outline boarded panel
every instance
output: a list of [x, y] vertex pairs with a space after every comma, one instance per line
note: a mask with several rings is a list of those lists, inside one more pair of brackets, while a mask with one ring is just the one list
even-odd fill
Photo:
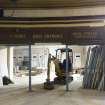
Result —
[[0, 28], [0, 43], [3, 44], [17, 44], [40, 43], [61, 43], [83, 45], [102, 44], [104, 44], [105, 42], [105, 31], [104, 27], [73, 27], [75, 28], [67, 27], [53, 27], [55, 28], [49, 27], [51, 28]]

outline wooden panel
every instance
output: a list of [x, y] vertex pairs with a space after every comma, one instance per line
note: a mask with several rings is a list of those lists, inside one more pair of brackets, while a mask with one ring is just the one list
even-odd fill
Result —
[[47, 8], [51, 8], [66, 7], [73, 7], [88, 6], [92, 6], [101, 5], [105, 5], [105, 0], [0, 0], [0, 7], [3, 8], [43, 8], [43, 7]]

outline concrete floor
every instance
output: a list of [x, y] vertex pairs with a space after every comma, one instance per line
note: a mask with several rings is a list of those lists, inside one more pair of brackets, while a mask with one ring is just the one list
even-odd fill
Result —
[[45, 75], [43, 74], [40, 75], [35, 77], [32, 77], [32, 78], [34, 82], [32, 84], [34, 85], [32, 86], [33, 92], [29, 93], [28, 90], [28, 84], [26, 83], [28, 79], [27, 77], [21, 78], [16, 79], [15, 82], [17, 82], [13, 85], [6, 86], [2, 87], [0, 87], [0, 105], [105, 105], [105, 92], [101, 92], [94, 90], [86, 90], [81, 88], [82, 82], [82, 77], [79, 75], [74, 75], [74, 82], [73, 82], [68, 86], [70, 86], [70, 90], [69, 92], [65, 92], [65, 86], [55, 86], [55, 89], [51, 91], [45, 90], [43, 88], [43, 84], [42, 84], [45, 79], [45, 76], [44, 79], [41, 79], [42, 75], [43, 76]]

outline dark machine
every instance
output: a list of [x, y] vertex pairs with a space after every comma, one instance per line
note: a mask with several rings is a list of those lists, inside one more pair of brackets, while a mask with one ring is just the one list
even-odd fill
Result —
[[[73, 60], [73, 53], [72, 49], [67, 48], [69, 49], [63, 48], [61, 49], [57, 49], [56, 52], [55, 67], [55, 72], [57, 77], [54, 79], [54, 83], [57, 84], [64, 84], [65, 86], [66, 82], [66, 59], [67, 61], [66, 56], [66, 49], [68, 52], [68, 68], [69, 74], [72, 73], [73, 68], [72, 70]], [[73, 80], [73, 77], [71, 76], [69, 76], [69, 82]], [[65, 57], [66, 58], [62, 59], [63, 58], [62, 54], [63, 56], [65, 53]]]
[[[62, 60], [62, 55], [65, 54], [66, 55], [66, 50], [68, 50], [68, 58], [69, 56], [68, 61], [68, 65], [69, 73], [72, 72], [73, 57], [73, 53], [72, 49], [67, 48], [69, 49], [63, 48], [61, 49], [57, 49], [56, 52], [56, 57], [50, 55], [52, 54], [49, 54], [48, 60], [48, 64], [47, 77], [46, 82], [44, 84], [44, 88], [47, 89], [51, 90], [54, 89], [54, 84], [58, 84], [65, 85], [66, 83], [66, 59], [67, 61], [66, 57]], [[55, 69], [56, 79], [55, 77], [54, 81], [50, 81], [50, 69], [51, 61], [53, 61], [55, 65]], [[73, 77], [71, 76], [69, 76], [69, 81], [70, 83], [73, 79]]]

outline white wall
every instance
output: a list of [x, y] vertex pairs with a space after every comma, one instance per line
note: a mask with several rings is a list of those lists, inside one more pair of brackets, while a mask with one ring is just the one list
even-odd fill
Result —
[[[32, 45], [32, 67], [41, 68], [42, 69], [46, 69], [47, 67], [47, 63], [46, 63], [48, 59], [48, 56], [49, 52], [48, 48], [44, 47], [45, 46], [40, 47], [36, 46], [38, 47], [34, 46], [34, 48]], [[29, 51], [28, 47], [24, 46], [26, 47], [22, 46], [20, 47], [15, 47], [14, 50], [14, 57], [16, 57], [15, 60], [16, 58], [18, 63], [19, 61], [19, 57], [22, 57], [22, 60], [20, 61], [23, 61], [25, 55], [26, 56], [28, 57], [29, 55]], [[21, 67], [21, 62], [20, 65]], [[35, 55], [35, 59], [34, 57]]]
[[[47, 65], [48, 53], [50, 53], [54, 56], [56, 56], [56, 49], [61, 48], [65, 48], [65, 45], [49, 45], [45, 44], [47, 45], [33, 46], [32, 49], [32, 56], [35, 56], [33, 55], [37, 56], [41, 57], [39, 56], [44, 56], [44, 60], [43, 60], [41, 61], [40, 62], [40, 67], [42, 67], [43, 63], [43, 61], [45, 61], [44, 62], [46, 66], [47, 69]], [[70, 47], [73, 51], [73, 67], [76, 68], [81, 68], [85, 66], [87, 52], [86, 48], [88, 47], [84, 46], [69, 46], [69, 49]], [[16, 48], [15, 48], [14, 52], [14, 56], [20, 57], [18, 56], [24, 56], [24, 54], [27, 54], [28, 57], [28, 48], [24, 47], [18, 47]], [[76, 56], [77, 55], [80, 54], [80, 57], [79, 62], [76, 63], [75, 55]], [[49, 52], [47, 52], [46, 56], [44, 50], [48, 49], [49, 49]], [[36, 63], [38, 63], [39, 62], [37, 59]], [[26, 52], [25, 50], [26, 48]]]
[[[73, 67], [76, 68], [81, 68], [85, 66], [86, 58], [86, 54], [87, 54], [86, 50], [86, 46], [72, 46], [69, 48], [73, 49], [73, 59], [74, 57], [73, 62]], [[79, 64], [77, 64], [76, 59], [78, 60], [79, 59], [75, 56], [80, 55], [80, 60]]]

